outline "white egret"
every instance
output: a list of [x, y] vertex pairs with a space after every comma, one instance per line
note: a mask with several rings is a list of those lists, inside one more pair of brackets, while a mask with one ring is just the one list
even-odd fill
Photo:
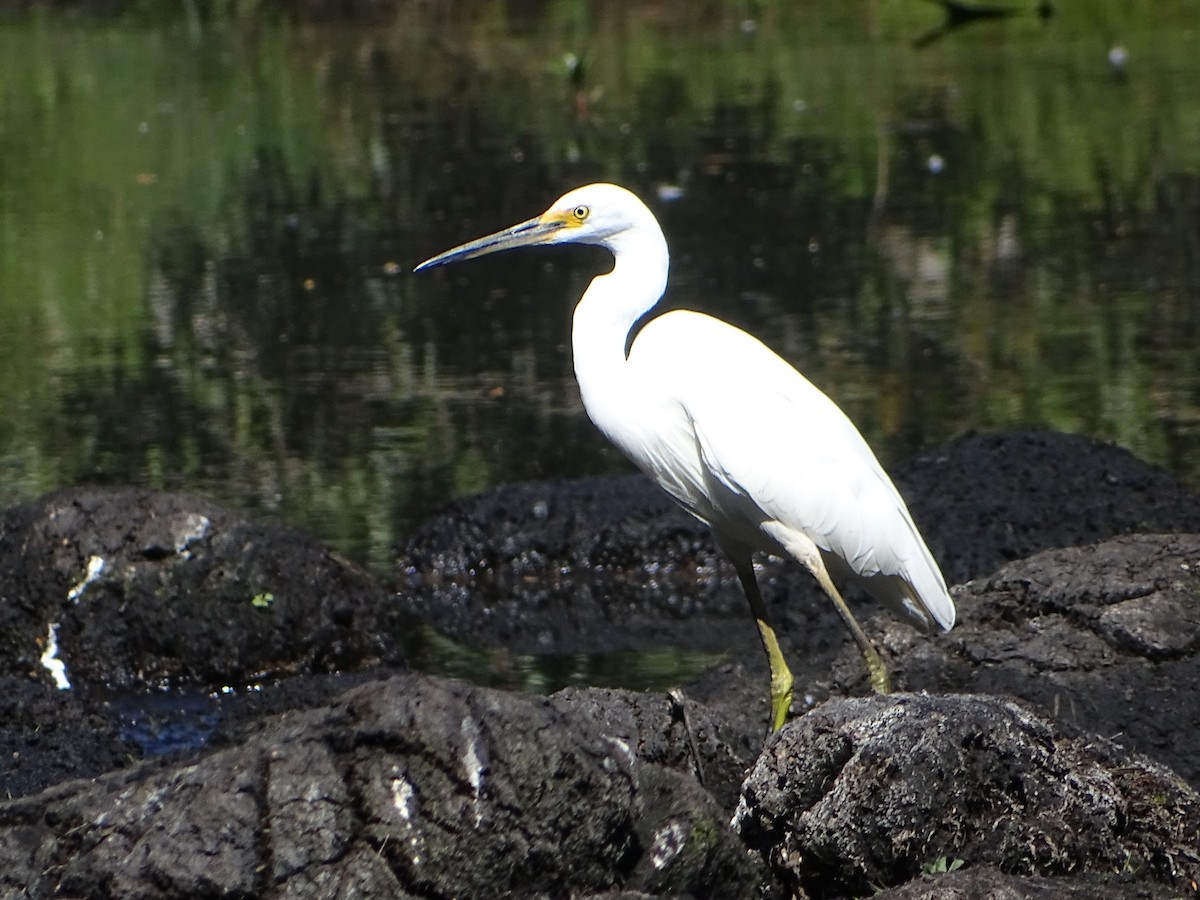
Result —
[[865, 656], [873, 689], [890, 690], [885, 666], [830, 578], [831, 570], [862, 585], [870, 594], [920, 629], [952, 628], [956, 612], [939, 569], [896, 488], [846, 414], [796, 370], [754, 337], [716, 318], [693, 311], [673, 310], [644, 321], [666, 289], [669, 255], [664, 235], [652, 213], [633, 193], [612, 184], [593, 184], [568, 192], [540, 216], [435, 256], [418, 266], [419, 270], [516, 247], [574, 242], [603, 246], [616, 257], [612, 271], [593, 279], [574, 310], [572, 334], [574, 366], [585, 410], [600, 430], [690, 513], [710, 526], [717, 543], [735, 565], [770, 661], [772, 729], [783, 726], [791, 703], [793, 683], [757, 584], [751, 556], [756, 550], [791, 557], [808, 568], [835, 605]]

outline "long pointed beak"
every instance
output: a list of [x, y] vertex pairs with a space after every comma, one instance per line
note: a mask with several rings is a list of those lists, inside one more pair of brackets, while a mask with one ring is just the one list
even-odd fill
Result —
[[425, 269], [473, 258], [508, 249], [544, 243], [564, 226], [562, 221], [546, 220], [540, 216], [495, 233], [466, 243], [428, 259], [416, 267], [414, 271], [420, 271]]

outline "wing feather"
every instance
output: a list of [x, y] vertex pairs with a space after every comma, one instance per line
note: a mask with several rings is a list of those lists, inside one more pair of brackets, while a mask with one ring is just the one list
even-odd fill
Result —
[[647, 376], [659, 384], [658, 396], [668, 396], [679, 408], [662, 417], [675, 423], [670, 444], [652, 474], [686, 506], [722, 534], [758, 549], [780, 550], [762, 530], [763, 522], [776, 522], [807, 537], [880, 600], [920, 626], [929, 626], [933, 620], [946, 629], [954, 622], [954, 609], [941, 575], [904, 502], [864, 439], [840, 409], [796, 370], [753, 337], [720, 321], [698, 313], [672, 312], [650, 322], [636, 340], [630, 359], [645, 366]]

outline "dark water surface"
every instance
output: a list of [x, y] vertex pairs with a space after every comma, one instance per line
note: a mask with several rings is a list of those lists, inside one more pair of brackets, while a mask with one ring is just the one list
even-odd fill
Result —
[[970, 430], [1032, 424], [1114, 440], [1200, 486], [1200, 12], [1194, 2], [1062, 3], [1048, 19], [1017, 3], [1017, 15], [940, 33], [940, 9], [929, 3], [401, 3], [364, 25], [258, 16], [157, 21], [37, 13], [0, 18], [0, 503], [74, 483], [136, 483], [203, 493], [240, 510], [302, 525], [355, 560], [383, 572], [393, 544], [447, 498], [512, 480], [626, 470], [626, 465], [584, 418], [570, 369], [570, 307], [606, 259], [587, 248], [527, 250], [414, 277], [413, 264], [449, 246], [536, 214], [568, 187], [613, 179], [640, 192], [660, 217], [674, 254], [669, 303], [711, 311], [756, 333], [836, 398], [887, 462]]

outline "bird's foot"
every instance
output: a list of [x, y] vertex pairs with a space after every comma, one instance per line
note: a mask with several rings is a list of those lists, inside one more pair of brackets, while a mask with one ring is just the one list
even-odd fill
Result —
[[785, 666], [782, 671], [773, 673], [771, 683], [772, 732], [779, 731], [785, 723], [789, 714], [793, 698], [793, 678], [789, 670]]
[[876, 652], [866, 657], [870, 685], [874, 693], [881, 694], [889, 694], [893, 692], [893, 686], [887, 668]]

